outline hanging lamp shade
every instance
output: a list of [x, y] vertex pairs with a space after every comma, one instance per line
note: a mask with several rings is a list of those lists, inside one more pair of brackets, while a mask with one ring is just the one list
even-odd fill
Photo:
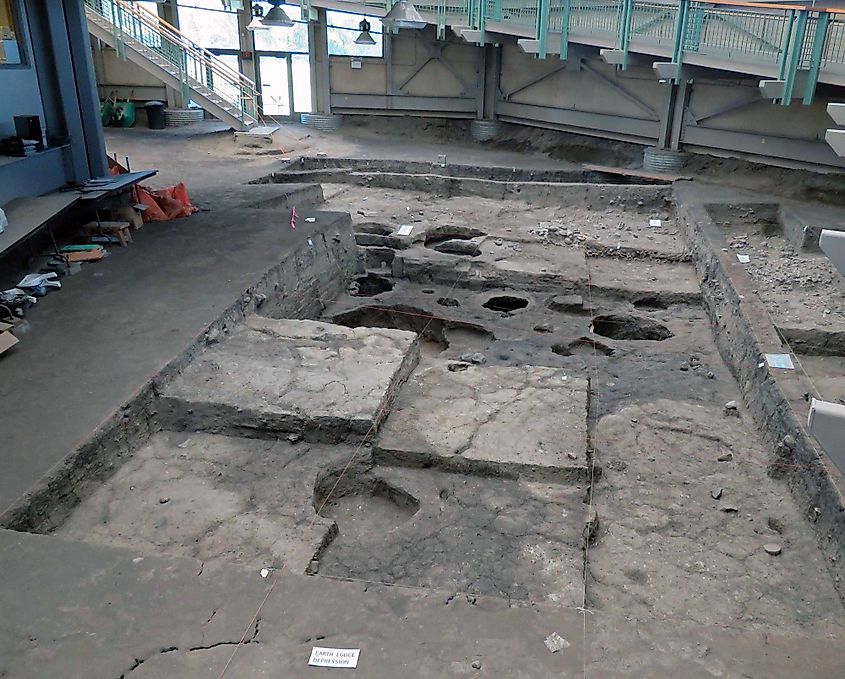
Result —
[[279, 2], [274, 2], [272, 7], [264, 17], [261, 23], [265, 28], [274, 27], [292, 27], [294, 23], [282, 8]]
[[359, 29], [361, 32], [355, 39], [355, 44], [364, 45], [373, 45], [377, 44], [370, 32], [371, 26], [369, 22], [365, 19], [359, 23]]
[[382, 23], [389, 28], [406, 29], [422, 29], [428, 24], [421, 16], [414, 5], [410, 0], [399, 0], [390, 10], [386, 16], [382, 19]]

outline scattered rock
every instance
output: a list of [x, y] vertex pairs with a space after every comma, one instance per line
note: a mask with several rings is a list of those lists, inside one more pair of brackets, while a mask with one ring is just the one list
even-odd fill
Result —
[[708, 371], [706, 376], [707, 376], [708, 379], [713, 379], [715, 378], [715, 374], [711, 371]]
[[487, 359], [486, 359], [485, 355], [479, 352], [472, 353], [464, 353], [459, 356], [459, 360], [477, 365], [485, 364]]
[[583, 532], [583, 537], [588, 543], [592, 543], [595, 539], [599, 530], [600, 522], [596, 509], [592, 505], [588, 509], [588, 515], [585, 521]]
[[159, 499], [159, 503], [162, 504], [166, 504], [170, 502], [170, 498], [168, 497], [160, 497]]
[[212, 344], [219, 341], [221, 332], [216, 328], [210, 328], [205, 335], [205, 340], [207, 344]]
[[721, 497], [723, 493], [723, 489], [722, 488], [719, 488], [711, 490], [711, 497], [715, 500], [719, 500]]
[[733, 460], [733, 454], [730, 452], [721, 455], [716, 459], [720, 462], [728, 462]]
[[729, 513], [736, 513], [739, 511], [737, 507], [733, 505], [729, 504], [725, 504], [720, 507], [722, 512]]
[[554, 331], [554, 327], [548, 323], [542, 323], [534, 326], [533, 329], [535, 332], [550, 333]]
[[296, 433], [292, 433], [287, 436], [287, 440], [291, 443], [295, 443], [299, 441], [302, 437], [298, 434]]
[[780, 534], [784, 533], [784, 522], [776, 517], [771, 517], [771, 516], [767, 518], [767, 524], [770, 529]]
[[736, 400], [731, 400], [724, 405], [724, 411], [726, 415], [733, 416], [739, 416], [738, 406]]
[[472, 668], [475, 669], [481, 669], [482, 665], [481, 661], [479, 660], [474, 660], [471, 664]]
[[768, 543], [763, 546], [765, 551], [770, 555], [775, 556], [780, 555], [782, 551], [782, 545], [775, 543]]
[[778, 443], [776, 447], [776, 454], [780, 457], [790, 457], [794, 451], [795, 445], [795, 439], [790, 435], [785, 435]]
[[579, 456], [575, 453], [570, 451], [570, 452], [567, 453], [567, 457], [572, 460], [576, 460], [578, 457]]
[[688, 365], [685, 361], [684, 363], [681, 363], [679, 367], [679, 370], [684, 371], [688, 371], [690, 368], [689, 363]]
[[544, 639], [544, 643], [551, 653], [555, 653], [570, 646], [570, 643], [565, 639], [555, 632], [554, 632]]
[[559, 295], [552, 298], [549, 303], [549, 308], [554, 311], [566, 312], [567, 311], [583, 311], [583, 298], [579, 295]]
[[455, 372], [466, 371], [469, 366], [467, 363], [461, 362], [451, 362], [447, 364], [447, 369], [451, 372]]

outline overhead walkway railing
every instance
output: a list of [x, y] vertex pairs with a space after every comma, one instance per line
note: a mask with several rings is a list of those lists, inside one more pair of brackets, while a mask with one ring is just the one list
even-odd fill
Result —
[[190, 99], [190, 93], [199, 86], [232, 105], [235, 116], [245, 123], [258, 119], [257, 105], [258, 93], [255, 83], [229, 66], [211, 52], [195, 43], [169, 23], [134, 3], [123, 0], [85, 0], [86, 7], [96, 15], [107, 22], [113, 34], [115, 48], [119, 56], [125, 60], [127, 44], [139, 46], [153, 58], [161, 58], [170, 66], [168, 70], [178, 77], [184, 100]]
[[[766, 77], [764, 94], [787, 105], [797, 98], [808, 104], [812, 102], [818, 81], [845, 85], [845, 8], [825, 7], [823, 3], [802, 5], [728, 0], [526, 0], [432, 0], [414, 3], [420, 13], [437, 25], [441, 34], [446, 24], [459, 30], [469, 29], [480, 42], [489, 41], [491, 33], [519, 36], [524, 49], [544, 58], [551, 54], [566, 58], [570, 42], [595, 45], [609, 50], [620, 68], [627, 68], [631, 51], [668, 59], [670, 78], [676, 81], [681, 79], [684, 65], [709, 67]], [[378, 9], [385, 14], [393, 4], [391, 0], [357, 2], [350, 0], [350, 7]], [[331, 0], [334, 8], [347, 3]], [[310, 5], [319, 5], [322, 0], [310, 0]]]

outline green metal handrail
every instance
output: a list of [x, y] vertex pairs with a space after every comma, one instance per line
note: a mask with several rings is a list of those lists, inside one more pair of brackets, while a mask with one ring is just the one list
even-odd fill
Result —
[[[670, 55], [680, 77], [683, 62], [690, 59], [699, 64], [714, 63], [745, 65], [753, 72], [770, 71], [785, 83], [784, 105], [790, 103], [798, 73], [804, 71], [808, 76], [803, 101], [810, 104], [820, 74], [824, 68], [845, 75], [845, 13], [830, 14], [803, 7], [798, 8], [761, 3], [690, 0], [429, 0], [415, 6], [424, 14], [434, 15], [439, 35], [444, 35], [444, 25], [465, 26], [480, 31], [480, 41], [485, 41], [485, 31], [506, 32], [510, 26], [518, 36], [533, 31], [541, 58], [547, 57], [550, 34], [559, 39], [561, 57], [566, 58], [568, 41], [595, 42], [603, 46], [614, 45], [623, 52], [622, 68], [626, 68], [628, 51], [640, 48], [652, 48]], [[388, 10], [392, 3], [367, 0], [367, 5]]]
[[104, 19], [111, 25], [115, 40], [115, 48], [121, 58], [126, 59], [126, 46], [131, 45], [153, 51], [178, 69], [178, 76], [183, 97], [187, 102], [190, 87], [203, 86], [214, 92], [236, 109], [241, 122], [260, 119], [257, 111], [258, 93], [255, 83], [239, 72], [233, 69], [211, 52], [195, 43], [164, 20], [133, 3], [122, 0], [84, 0], [88, 11]]

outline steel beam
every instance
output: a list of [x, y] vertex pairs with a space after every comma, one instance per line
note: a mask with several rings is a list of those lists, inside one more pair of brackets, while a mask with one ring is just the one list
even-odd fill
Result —
[[739, 131], [710, 128], [703, 126], [685, 125], [683, 135], [684, 147], [689, 148], [694, 146], [707, 152], [720, 150], [732, 155], [747, 154], [768, 159], [775, 164], [791, 167], [824, 166], [826, 167], [845, 168], [845, 160], [838, 158], [830, 146], [823, 142], [775, 136]]
[[[517, 44], [521, 50], [527, 54], [540, 55], [541, 48], [540, 41], [534, 38], [519, 38]], [[552, 54], [558, 54], [565, 49], [561, 34], [557, 33], [550, 33], [547, 37], [546, 52]]]
[[615, 66], [624, 66], [627, 59], [627, 55], [622, 49], [600, 49], [600, 55], [607, 64]]
[[819, 442], [840, 471], [845, 472], [845, 405], [823, 401], [813, 398], [811, 402], [808, 418], [808, 429]]
[[841, 126], [845, 126], [845, 103], [829, 103], [827, 107], [827, 112], [836, 124]]
[[825, 136], [825, 141], [830, 146], [837, 156], [845, 157], [845, 130], [833, 129], [827, 129]]
[[332, 108], [340, 110], [355, 110], [359, 112], [388, 111], [415, 111], [423, 113], [439, 113], [462, 114], [461, 117], [472, 118], [476, 117], [476, 108], [477, 104], [474, 98], [468, 97], [431, 97], [404, 95], [368, 94], [333, 93], [331, 99]]
[[753, 96], [728, 103], [711, 110], [704, 114], [699, 116], [693, 116], [695, 123], [698, 124], [706, 120], [717, 117], [721, 115], [741, 109], [747, 106], [759, 103], [764, 100], [758, 93]]
[[617, 82], [589, 64], [589, 62], [583, 62], [583, 69], [589, 72], [610, 86], [623, 97], [635, 105], [648, 115], [651, 120], [659, 120], [660, 118], [656, 110], [638, 97], [623, 87]]
[[499, 120], [533, 126], [567, 130], [590, 136], [652, 144], [658, 139], [659, 129], [657, 121], [615, 115], [510, 102], [499, 102], [497, 106], [497, 116]]
[[504, 100], [508, 100], [514, 95], [525, 90], [558, 73], [567, 69], [566, 64], [559, 64], [550, 70], [538, 76], [536, 76], [527, 82], [522, 84], [518, 87], [505, 93]]
[[826, 229], [822, 229], [819, 241], [819, 247], [830, 260], [841, 275], [845, 276], [845, 232]]

